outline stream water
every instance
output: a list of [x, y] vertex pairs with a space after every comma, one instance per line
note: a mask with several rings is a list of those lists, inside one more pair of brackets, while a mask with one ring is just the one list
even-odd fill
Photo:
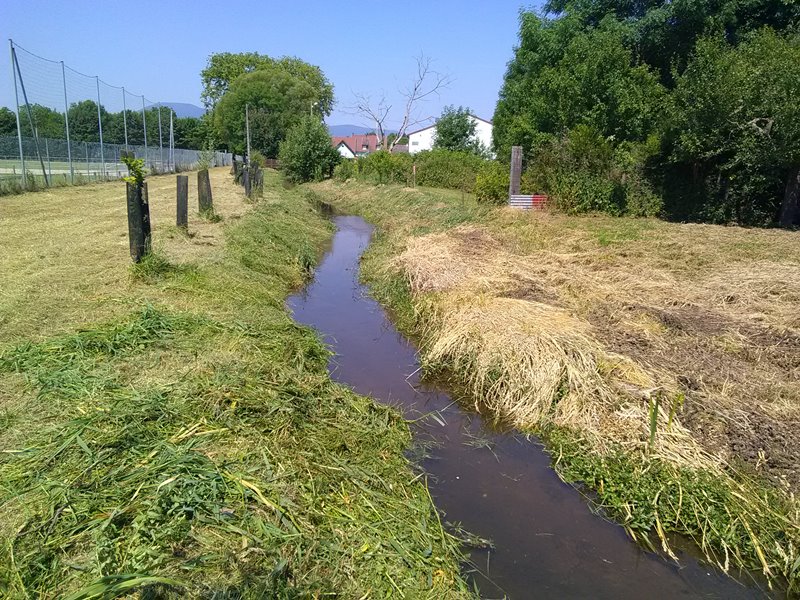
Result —
[[471, 551], [472, 574], [484, 598], [711, 598], [763, 598], [759, 588], [745, 586], [679, 552], [679, 565], [644, 550], [628, 538], [622, 528], [593, 513], [584, 498], [570, 486], [561, 482], [550, 467], [550, 458], [534, 440], [493, 429], [475, 412], [463, 408], [444, 391], [420, 380], [417, 349], [396, 331], [383, 309], [359, 282], [359, 258], [371, 240], [372, 227], [359, 217], [335, 217], [337, 229], [331, 248], [319, 266], [310, 285], [287, 301], [296, 321], [317, 328], [335, 354], [328, 365], [333, 379], [364, 395], [399, 408], [410, 419], [433, 412], [434, 418], [421, 419], [414, 427], [419, 440], [432, 443], [421, 466], [428, 472], [432, 497], [448, 522], [461, 524], [465, 530], [493, 542], [494, 548]]

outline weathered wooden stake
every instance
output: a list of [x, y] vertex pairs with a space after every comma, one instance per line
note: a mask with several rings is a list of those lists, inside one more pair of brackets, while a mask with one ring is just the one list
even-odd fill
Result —
[[512, 146], [510, 178], [509, 197], [511, 196], [520, 194], [520, 188], [522, 165], [522, 146]]
[[246, 197], [251, 197], [252, 185], [251, 187], [250, 166], [245, 166], [242, 173], [242, 180]]
[[205, 213], [213, 211], [213, 202], [209, 176], [208, 170], [205, 169], [198, 172], [198, 204], [200, 213]]
[[185, 230], [188, 229], [188, 176], [178, 175], [177, 178], [177, 199], [176, 226]]
[[145, 238], [144, 242], [145, 244], [145, 254], [150, 253], [152, 248], [151, 239], [151, 224], [149, 206], [148, 184], [146, 182], [142, 184], [142, 226]]
[[134, 184], [126, 183], [127, 201], [127, 208], [129, 231], [130, 254], [134, 262], [138, 263], [146, 253], [148, 244], [146, 239], [145, 232], [143, 205], [143, 192], [142, 188]]

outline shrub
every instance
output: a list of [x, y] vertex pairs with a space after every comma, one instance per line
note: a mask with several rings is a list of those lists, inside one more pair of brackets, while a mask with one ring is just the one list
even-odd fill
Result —
[[465, 152], [437, 149], [430, 151], [425, 151], [413, 156], [417, 167], [416, 183], [425, 186], [455, 189], [470, 192], [474, 190], [477, 173], [487, 161], [481, 157], [471, 153]]
[[499, 204], [507, 200], [510, 182], [510, 174], [509, 167], [502, 163], [495, 161], [488, 161], [482, 165], [476, 176], [474, 192], [478, 200]]
[[408, 154], [394, 154], [381, 150], [358, 159], [358, 171], [361, 178], [381, 184], [395, 183], [404, 185], [408, 185], [412, 172], [412, 157]]
[[266, 164], [266, 157], [258, 150], [252, 150], [249, 159], [250, 165], [256, 165], [263, 168]]
[[282, 170], [289, 180], [297, 183], [321, 179], [331, 176], [334, 168], [341, 158], [337, 150], [331, 146], [329, 133], [319, 118], [312, 116], [304, 116], [299, 123], [290, 129], [285, 140], [280, 143], [279, 155]]
[[351, 159], [345, 159], [335, 166], [333, 174], [334, 178], [339, 181], [346, 181], [354, 177], [357, 172], [357, 163]]
[[585, 170], [560, 171], [554, 179], [553, 188], [549, 191], [558, 207], [568, 213], [599, 211], [614, 215], [620, 215], [624, 212], [625, 202], [624, 188], [606, 176], [593, 174]]

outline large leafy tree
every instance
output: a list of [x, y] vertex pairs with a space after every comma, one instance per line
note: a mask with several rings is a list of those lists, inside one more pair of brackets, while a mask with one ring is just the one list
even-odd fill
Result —
[[800, 3], [787, 0], [579, 0], [548, 0], [544, 9], [551, 14], [570, 14], [578, 16], [587, 26], [597, 26], [606, 16], [611, 15], [626, 25], [626, 41], [643, 61], [659, 71], [663, 82], [668, 85], [672, 84], [674, 70], [681, 72], [686, 67], [698, 39], [706, 35], [721, 36], [730, 43], [737, 44], [751, 31], [767, 25], [779, 31], [796, 26], [800, 17]]
[[800, 184], [800, 80], [800, 36], [780, 34], [768, 28], [756, 32], [736, 48], [718, 37], [701, 39], [685, 71], [678, 80], [674, 96], [673, 118], [668, 136], [672, 146], [671, 159], [691, 173], [704, 192], [702, 202], [683, 208], [690, 217], [708, 220], [764, 224], [778, 220], [785, 225], [800, 224], [800, 206], [797, 201]]
[[290, 128], [299, 122], [304, 115], [308, 115], [318, 98], [317, 91], [304, 79], [291, 74], [286, 69], [276, 66], [262, 68], [241, 76], [233, 81], [228, 90], [219, 101], [214, 111], [214, 127], [221, 141], [236, 152], [244, 152], [246, 147], [245, 124], [245, 107], [249, 107], [251, 139], [252, 148], [260, 151], [267, 157], [277, 157], [279, 144]]
[[656, 75], [644, 65], [637, 64], [634, 54], [625, 44], [625, 27], [611, 17], [603, 19], [598, 26], [586, 28], [579, 17], [572, 15], [550, 20], [529, 12], [521, 15], [520, 40], [513, 59], [509, 64], [494, 116], [494, 144], [501, 155], [508, 155], [511, 145], [521, 145], [530, 152], [543, 135], [559, 135], [577, 125], [585, 125], [605, 136], [620, 141], [643, 141], [656, 126], [665, 90], [659, 83]]
[[473, 152], [479, 155], [484, 150], [475, 136], [476, 125], [469, 108], [446, 106], [436, 123], [436, 133], [434, 143], [434, 147], [448, 150], [457, 151]]
[[308, 83], [315, 91], [316, 110], [322, 115], [327, 116], [332, 111], [334, 99], [332, 86], [320, 68], [293, 57], [284, 57], [277, 59], [254, 52], [246, 53], [225, 53], [213, 53], [209, 58], [206, 68], [201, 72], [203, 91], [201, 96], [206, 107], [213, 108], [228, 90], [234, 80], [245, 74], [261, 70], [274, 70], [276, 67], [285, 71], [289, 74]]
[[327, 129], [318, 117], [305, 115], [288, 131], [286, 139], [281, 142], [279, 154], [282, 169], [289, 180], [297, 182], [303, 182], [331, 176], [334, 167], [341, 159], [337, 150], [331, 146], [329, 133]]

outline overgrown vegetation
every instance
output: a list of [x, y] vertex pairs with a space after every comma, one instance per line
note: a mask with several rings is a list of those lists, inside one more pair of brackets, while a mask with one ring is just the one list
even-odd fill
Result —
[[377, 188], [351, 183], [343, 187], [331, 182], [314, 188], [343, 212], [360, 214], [380, 227], [380, 233], [365, 257], [363, 271], [378, 299], [391, 307], [401, 327], [419, 338], [426, 371], [451, 377], [500, 419], [543, 436], [564, 479], [583, 482], [597, 493], [597, 502], [643, 543], [651, 535], [666, 553], [671, 551], [670, 533], [680, 533], [693, 538], [709, 560], [731, 573], [745, 568], [760, 571], [774, 584], [796, 590], [800, 579], [800, 527], [796, 494], [800, 481], [794, 423], [799, 411], [796, 385], [797, 351], [798, 243], [792, 232], [745, 230], [727, 227], [672, 224], [656, 220], [521, 212], [489, 206], [447, 190]]
[[391, 153], [382, 150], [360, 158], [353, 162], [344, 161], [334, 172], [335, 177], [341, 181], [354, 178], [364, 181], [381, 184], [397, 183], [408, 186], [415, 185], [462, 190], [468, 192], [473, 191], [477, 173], [487, 161], [483, 158], [471, 152], [435, 149], [411, 155], [406, 153]]
[[[225, 169], [212, 170], [215, 206], [225, 217], [224, 239], [219, 224], [192, 221], [188, 236], [161, 225], [173, 207], [174, 177], [148, 177], [153, 222], [164, 245], [150, 271], [128, 277], [126, 253], [117, 240], [125, 219], [107, 198], [119, 195], [119, 185], [105, 184], [81, 189], [81, 211], [70, 197], [77, 191], [67, 188], [32, 203], [25, 197], [9, 199], [2, 218], [6, 239], [0, 310], [0, 541], [0, 590], [7, 597], [113, 597], [137, 590], [151, 598], [193, 597], [288, 598], [336, 594], [352, 597], [410, 592], [426, 597], [464, 597], [468, 594], [458, 575], [458, 541], [443, 532], [422, 479], [414, 475], [404, 454], [411, 435], [398, 413], [331, 383], [326, 371], [328, 353], [314, 333], [293, 323], [284, 309], [285, 295], [305, 281], [332, 229], [299, 193], [282, 189], [277, 173], [266, 173], [265, 200], [249, 209]], [[80, 219], [91, 209], [98, 235], [76, 237], [70, 219]], [[28, 252], [33, 229], [53, 244], [47, 251]], [[22, 301], [28, 310], [13, 310]]]
[[[547, 2], [545, 16], [530, 12], [521, 13], [518, 45], [507, 71], [494, 117], [494, 141], [500, 157], [508, 157], [512, 145], [522, 145], [537, 183], [567, 209], [662, 215], [672, 219], [759, 225], [781, 224], [787, 226], [800, 224], [800, 104], [794, 100], [797, 94], [797, 66], [800, 62], [800, 8], [796, 3], [722, 0], [698, 4], [689, 0], [616, 3], [603, 0], [584, 0], [577, 2]], [[585, 142], [580, 150], [609, 156], [607, 160], [576, 166], [586, 154], [571, 147], [578, 136]], [[567, 161], [554, 169], [553, 157]]]
[[289, 130], [285, 139], [280, 143], [279, 158], [281, 162], [281, 169], [289, 181], [296, 182], [318, 181], [331, 176], [335, 167], [341, 159], [337, 150], [332, 147], [328, 130], [318, 117], [308, 116], [301, 119], [299, 123]]

